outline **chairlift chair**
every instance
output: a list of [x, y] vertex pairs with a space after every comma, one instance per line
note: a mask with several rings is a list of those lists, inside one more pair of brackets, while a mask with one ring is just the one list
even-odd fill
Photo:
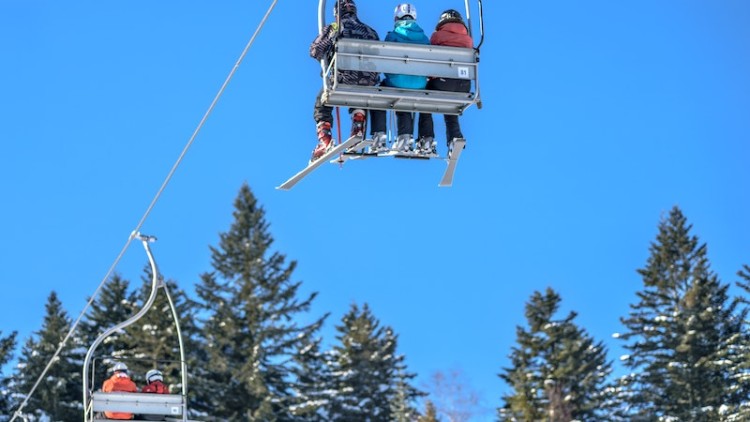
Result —
[[[188, 419], [187, 389], [187, 372], [183, 341], [177, 312], [167, 287], [160, 275], [150, 248], [149, 243], [155, 241], [154, 237], [137, 234], [143, 245], [147, 254], [152, 273], [152, 285], [150, 295], [140, 310], [127, 320], [107, 330], [97, 338], [87, 351], [83, 367], [83, 388], [84, 422], [98, 422], [111, 421], [102, 416], [104, 411], [132, 413], [136, 415], [152, 415], [163, 416], [165, 421], [174, 422], [195, 422]], [[181, 394], [161, 394], [118, 392], [105, 393], [100, 391], [94, 391], [93, 380], [93, 357], [97, 347], [109, 336], [131, 325], [141, 318], [153, 305], [159, 288], [163, 288], [168, 300], [175, 325], [179, 344], [181, 376]]]
[[[482, 0], [477, 0], [480, 18], [480, 26], [481, 36], [479, 44], [474, 48], [464, 48], [389, 42], [344, 38], [339, 39], [334, 43], [332, 60], [322, 62], [323, 94], [321, 98], [323, 103], [328, 106], [342, 106], [371, 109], [460, 115], [474, 103], [481, 109], [481, 102], [479, 84], [479, 48], [483, 41], [483, 25]], [[422, 89], [404, 89], [391, 87], [350, 85], [337, 82], [339, 71], [357, 71], [414, 75], [430, 77], [441, 77], [471, 80], [475, 91], [469, 93], [451, 92]], [[326, 0], [319, 0], [319, 33], [323, 30], [325, 23]], [[467, 25], [471, 34], [470, 5], [468, 0], [464, 0]]]

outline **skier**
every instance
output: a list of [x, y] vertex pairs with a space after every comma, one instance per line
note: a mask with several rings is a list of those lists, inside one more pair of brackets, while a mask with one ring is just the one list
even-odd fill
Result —
[[[319, 61], [330, 59], [333, 53], [334, 40], [338, 37], [374, 40], [380, 40], [377, 32], [369, 26], [361, 22], [357, 16], [357, 8], [354, 0], [337, 0], [334, 12], [337, 21], [325, 27], [312, 43], [310, 47], [310, 56]], [[331, 129], [333, 120], [332, 107], [324, 106], [321, 101], [322, 89], [316, 98], [313, 115], [316, 125], [318, 143], [312, 154], [311, 162], [316, 160], [326, 153], [333, 145]], [[379, 83], [379, 72], [341, 71], [338, 75], [338, 82], [343, 84], [373, 86]], [[385, 111], [375, 112], [373, 109], [370, 113], [371, 121], [371, 132], [374, 142], [373, 148], [385, 147], [386, 135]], [[349, 109], [352, 120], [351, 137], [363, 131], [366, 123], [366, 110], [360, 109]]]
[[[167, 386], [163, 382], [163, 377], [162, 372], [156, 369], [152, 369], [147, 372], [145, 377], [147, 385], [142, 388], [141, 392], [145, 393], [168, 394], [169, 392]], [[161, 421], [165, 420], [164, 416], [154, 415], [141, 415], [140, 418], [144, 420], [155, 421]]]
[[147, 385], [143, 387], [142, 392], [147, 393], [168, 394], [169, 392], [167, 386], [163, 382], [163, 376], [162, 372], [156, 369], [151, 369], [146, 374], [146, 379]]
[[[430, 44], [430, 40], [416, 21], [417, 17], [417, 10], [414, 5], [407, 3], [397, 5], [394, 11], [394, 29], [386, 35], [385, 41], [390, 42], [421, 44]], [[414, 130], [414, 115], [410, 112], [396, 112], [398, 136], [393, 149], [404, 152], [414, 150], [413, 134]], [[400, 88], [417, 89], [424, 89], [427, 84], [427, 78], [423, 76], [396, 74], [385, 74], [383, 85]]]
[[[452, 8], [443, 12], [440, 17], [435, 31], [431, 36], [430, 41], [432, 45], [436, 45], [469, 48], [473, 48], [473, 41], [460, 13]], [[433, 90], [459, 92], [470, 92], [471, 86], [471, 81], [466, 79], [440, 78], [431, 78], [427, 85], [427, 89]], [[419, 142], [419, 147], [434, 144], [434, 131], [432, 115], [427, 113], [420, 113], [418, 122]], [[444, 115], [446, 130], [447, 143], [450, 151], [451, 145], [454, 139], [463, 137], [457, 115]]]
[[[112, 376], [103, 383], [102, 391], [106, 393], [113, 392], [137, 392], [137, 388], [135, 384], [128, 375], [128, 367], [123, 363], [119, 362], [112, 367]], [[109, 419], [126, 420], [133, 419], [133, 414], [131, 413], [105, 411], [105, 416]]]

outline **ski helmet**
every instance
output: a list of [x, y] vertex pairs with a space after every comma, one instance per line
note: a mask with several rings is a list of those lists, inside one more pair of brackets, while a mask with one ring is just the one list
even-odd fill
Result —
[[111, 369], [113, 373], [122, 372], [126, 373], [128, 372], [128, 368], [127, 365], [121, 362], [117, 362]]
[[415, 20], [417, 19], [417, 11], [415, 6], [408, 3], [404, 3], [397, 6], [394, 11], [394, 20], [412, 19]]
[[162, 372], [156, 369], [151, 369], [153, 370], [149, 370], [146, 374], [146, 380], [148, 384], [149, 384], [155, 381], [163, 381], [163, 379]]
[[338, 15], [339, 10], [341, 10], [342, 14], [353, 13], [357, 13], [357, 8], [354, 0], [338, 0], [335, 5], [333, 10], [334, 16]]
[[453, 9], [448, 9], [440, 15], [436, 29], [437, 30], [442, 26], [447, 23], [454, 22], [463, 24], [465, 27], [465, 24], [461, 15], [459, 12]]

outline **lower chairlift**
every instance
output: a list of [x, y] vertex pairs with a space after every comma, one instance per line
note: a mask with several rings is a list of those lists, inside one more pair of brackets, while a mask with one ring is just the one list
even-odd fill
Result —
[[[86, 354], [83, 367], [83, 380], [84, 422], [98, 422], [113, 421], [104, 417], [104, 411], [131, 413], [135, 415], [134, 421], [161, 420], [172, 422], [197, 422], [188, 420], [187, 382], [187, 372], [183, 342], [177, 312], [167, 287], [159, 273], [149, 245], [156, 238], [149, 236], [143, 236], [139, 234], [138, 237], [141, 241], [146, 251], [151, 268], [152, 276], [151, 294], [140, 311], [127, 320], [109, 329], [96, 339]], [[94, 391], [94, 361], [93, 357], [97, 347], [110, 335], [129, 326], [145, 315], [152, 306], [160, 288], [164, 290], [170, 306], [175, 325], [179, 344], [181, 376], [181, 394], [160, 394]]]

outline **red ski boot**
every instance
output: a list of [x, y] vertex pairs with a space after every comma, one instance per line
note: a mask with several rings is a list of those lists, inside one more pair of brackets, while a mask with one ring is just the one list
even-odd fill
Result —
[[329, 149], [333, 147], [333, 140], [331, 130], [331, 123], [323, 121], [317, 124], [317, 129], [318, 143], [315, 149], [313, 150], [312, 155], [310, 162], [312, 162], [318, 159], [326, 153]]

